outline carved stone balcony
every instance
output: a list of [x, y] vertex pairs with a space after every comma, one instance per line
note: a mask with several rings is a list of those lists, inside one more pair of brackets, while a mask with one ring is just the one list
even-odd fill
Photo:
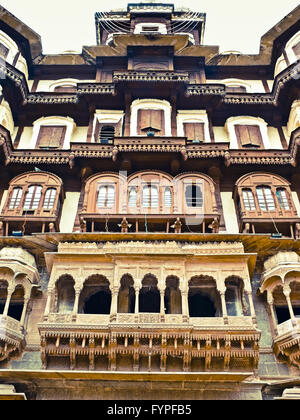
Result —
[[275, 351], [277, 356], [283, 356], [288, 359], [290, 363], [300, 368], [300, 318], [295, 318], [294, 320], [290, 319], [278, 325], [277, 326], [277, 335], [273, 341]]
[[181, 314], [163, 315], [156, 313], [118, 314], [113, 321], [110, 315], [58, 314], [51, 313], [43, 323], [39, 324], [39, 329], [41, 337], [41, 354], [44, 368], [50, 368], [55, 365], [57, 358], [63, 357], [69, 359], [70, 369], [87, 368], [91, 370], [121, 370], [126, 362], [126, 370], [143, 371], [224, 371], [230, 370], [241, 371], [256, 371], [258, 362], [260, 333], [253, 324], [252, 317], [228, 317], [227, 321], [223, 317], [211, 318], [186, 318]]
[[7, 359], [11, 354], [20, 350], [23, 344], [24, 338], [20, 322], [8, 316], [0, 315], [0, 361]]

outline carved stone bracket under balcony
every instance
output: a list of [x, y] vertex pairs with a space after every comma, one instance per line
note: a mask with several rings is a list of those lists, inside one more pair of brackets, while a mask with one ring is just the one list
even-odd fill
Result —
[[7, 316], [0, 315], [0, 361], [4, 360], [10, 357], [11, 354], [20, 351], [23, 345], [24, 337], [23, 333], [22, 333], [19, 321]]

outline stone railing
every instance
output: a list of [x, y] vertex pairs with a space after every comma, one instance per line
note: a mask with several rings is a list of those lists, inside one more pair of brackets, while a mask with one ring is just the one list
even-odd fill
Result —
[[278, 357], [287, 360], [292, 364], [300, 368], [300, 318], [295, 318], [294, 320], [290, 319], [278, 325], [277, 326], [277, 336], [274, 337], [273, 342], [275, 352]]
[[16, 352], [20, 350], [22, 346], [24, 338], [19, 321], [7, 316], [0, 315], [0, 361], [9, 358], [11, 353]]
[[116, 71], [113, 74], [113, 81], [116, 82], [134, 82], [138, 81], [149, 82], [189, 82], [189, 73], [180, 71], [134, 71], [129, 70], [120, 72]]
[[[253, 323], [250, 317], [206, 318], [188, 318], [181, 314], [170, 314], [148, 313], [128, 314], [124, 313], [115, 315], [55, 314], [49, 314], [48, 318], [39, 325], [41, 340], [41, 355], [44, 367], [48, 367], [49, 360], [55, 363], [55, 358], [63, 355], [70, 359], [67, 368], [75, 369], [80, 356], [81, 363], [86, 363], [85, 369], [95, 370], [119, 370], [121, 361], [124, 356], [129, 364], [128, 369], [134, 371], [143, 370], [146, 362], [148, 371], [166, 371], [176, 362], [178, 371], [187, 371], [194, 370], [198, 371], [216, 369], [217, 364], [222, 360], [222, 369], [227, 370], [231, 367], [238, 371], [255, 371], [258, 365], [260, 332]], [[193, 367], [195, 363], [197, 368]]]

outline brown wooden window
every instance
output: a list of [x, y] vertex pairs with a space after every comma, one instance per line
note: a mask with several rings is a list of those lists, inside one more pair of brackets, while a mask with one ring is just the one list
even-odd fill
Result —
[[276, 193], [280, 208], [284, 209], [285, 210], [290, 210], [290, 209], [287, 192], [285, 188], [277, 188]]
[[9, 204], [9, 209], [11, 210], [16, 209], [19, 207], [23, 193], [23, 191], [21, 187], [17, 187], [13, 189], [13, 190]]
[[114, 206], [115, 202], [115, 187], [112, 185], [101, 185], [98, 192], [97, 204], [97, 208], [111, 208]]
[[8, 48], [1, 43], [0, 44], [0, 57], [1, 57], [5, 60], [7, 57], [9, 52], [9, 48]]
[[110, 144], [113, 142], [115, 135], [116, 127], [113, 125], [103, 125], [100, 130], [99, 135], [99, 142], [102, 144]]
[[94, 135], [94, 139], [95, 143], [109, 144], [113, 144], [113, 141], [116, 136], [120, 136], [123, 134], [121, 133], [122, 127], [122, 119], [120, 119], [120, 121], [116, 123], [99, 123], [98, 119], [97, 121], [96, 119], [96, 125]]
[[40, 129], [37, 141], [37, 146], [40, 148], [62, 148], [65, 137], [66, 131], [66, 126], [41, 126]]
[[187, 185], [185, 191], [185, 195], [186, 205], [189, 207], [202, 207], [203, 205], [203, 195], [202, 191], [200, 187], [194, 184], [190, 184], [192, 185]]
[[164, 206], [167, 207], [172, 207], [172, 191], [170, 187], [166, 187], [164, 191]]
[[292, 47], [294, 53], [298, 60], [300, 57], [300, 40], [296, 45]]
[[245, 93], [247, 92], [247, 88], [244, 86], [238, 85], [240, 86], [226, 86], [226, 92], [231, 93]]
[[26, 210], [35, 210], [39, 208], [39, 204], [41, 199], [42, 190], [42, 186], [38, 185], [33, 185], [29, 187], [27, 192], [25, 198], [23, 209]]
[[137, 205], [137, 188], [135, 187], [130, 187], [129, 189], [128, 206], [131, 207], [136, 207]]
[[152, 110], [148, 109], [146, 110], [142, 109], [138, 111], [138, 134], [147, 134], [147, 132], [151, 132], [152, 131], [160, 135], [164, 135], [165, 134], [164, 123], [165, 125], [164, 116], [164, 111], [162, 110]]
[[204, 142], [205, 138], [204, 129], [204, 123], [184, 123], [184, 134], [188, 141], [203, 142]]
[[77, 87], [76, 86], [66, 85], [59, 85], [61, 86], [57, 86], [54, 88], [54, 92], [59, 92], [70, 93], [75, 92], [77, 91]]
[[261, 134], [260, 127], [256, 125], [235, 125], [235, 130], [238, 142], [240, 147], [262, 147], [263, 143]]
[[253, 194], [251, 190], [247, 188], [242, 190], [243, 198], [244, 205], [246, 210], [251, 211], [255, 210], [256, 209]]
[[142, 203], [144, 208], [154, 208], [158, 207], [159, 200], [158, 193], [158, 188], [157, 186], [149, 185], [148, 184], [143, 187], [143, 192]]
[[271, 187], [267, 186], [260, 186], [256, 188], [256, 191], [259, 205], [261, 210], [264, 211], [275, 211], [275, 204], [272, 192]]
[[48, 188], [46, 191], [43, 205], [43, 209], [47, 210], [51, 210], [54, 206], [56, 195], [56, 189], [54, 188]]

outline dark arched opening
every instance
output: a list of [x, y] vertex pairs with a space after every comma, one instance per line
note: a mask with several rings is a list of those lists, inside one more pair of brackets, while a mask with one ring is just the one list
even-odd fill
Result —
[[157, 287], [157, 279], [152, 275], [146, 275], [142, 282], [142, 287], [140, 291], [139, 298], [139, 312], [146, 313], [160, 313], [160, 293]]

